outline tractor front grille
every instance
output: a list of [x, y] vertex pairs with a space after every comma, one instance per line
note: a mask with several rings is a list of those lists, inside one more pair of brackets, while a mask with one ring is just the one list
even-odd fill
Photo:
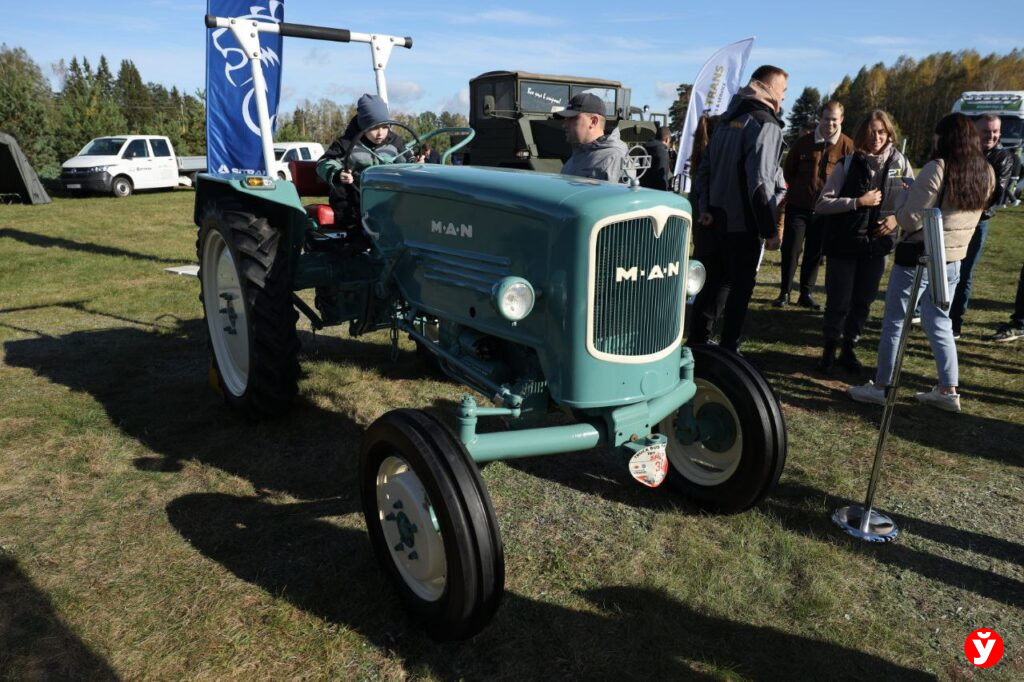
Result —
[[686, 277], [686, 255], [685, 251], [688, 223], [682, 216], [669, 216], [661, 235], [655, 235], [655, 220], [651, 217], [640, 217], [611, 223], [599, 228], [592, 256], [592, 309], [589, 339], [592, 352], [625, 359], [654, 356], [667, 349], [680, 339], [681, 333], [683, 300]]

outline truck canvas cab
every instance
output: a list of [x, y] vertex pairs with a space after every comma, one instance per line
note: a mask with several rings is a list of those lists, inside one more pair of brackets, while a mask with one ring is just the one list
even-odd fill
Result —
[[490, 71], [470, 80], [470, 127], [476, 131], [476, 136], [469, 151], [463, 155], [462, 161], [467, 165], [504, 167], [558, 173], [571, 154], [561, 123], [553, 114], [565, 108], [572, 96], [584, 93], [594, 94], [603, 100], [606, 106], [607, 132], [618, 127], [622, 140], [628, 145], [646, 142], [656, 135], [656, 125], [653, 121], [630, 120], [630, 90], [617, 81], [581, 77], [537, 74], [520, 71]]
[[77, 155], [62, 164], [61, 181], [64, 188], [70, 191], [109, 193], [116, 197], [127, 197], [137, 190], [174, 188], [179, 184], [192, 185], [197, 172], [206, 171], [206, 158], [201, 156], [193, 157], [178, 157], [169, 138], [162, 136], [120, 135], [92, 139]]

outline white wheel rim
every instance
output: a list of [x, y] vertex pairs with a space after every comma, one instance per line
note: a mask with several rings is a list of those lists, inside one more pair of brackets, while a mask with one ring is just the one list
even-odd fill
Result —
[[389, 456], [382, 461], [378, 469], [376, 487], [379, 519], [391, 557], [406, 585], [420, 598], [426, 601], [437, 601], [445, 591], [447, 572], [444, 544], [430, 500], [420, 479], [406, 461], [397, 456]]
[[234, 396], [240, 397], [247, 388], [249, 372], [249, 340], [246, 308], [233, 256], [222, 235], [217, 230], [210, 230], [204, 243], [201, 263], [204, 304], [211, 341], [224, 388]]
[[734, 475], [742, 458], [743, 444], [743, 434], [740, 421], [734, 406], [725, 394], [716, 386], [702, 379], [696, 379], [695, 383], [697, 388], [693, 403], [694, 415], [698, 414], [702, 407], [709, 404], [716, 404], [725, 408], [733, 418], [736, 429], [736, 437], [730, 448], [721, 452], [710, 450], [701, 441], [686, 445], [679, 442], [675, 435], [675, 413], [662, 421], [659, 426], [660, 432], [668, 437], [667, 455], [672, 466], [686, 479], [701, 486], [715, 486], [724, 483]]

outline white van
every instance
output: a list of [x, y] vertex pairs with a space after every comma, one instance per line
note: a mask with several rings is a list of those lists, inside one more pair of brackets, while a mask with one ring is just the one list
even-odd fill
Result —
[[274, 144], [275, 165], [273, 174], [281, 179], [292, 180], [288, 165], [289, 161], [308, 160], [318, 160], [324, 153], [324, 149], [321, 144], [313, 142], [283, 142]]
[[88, 191], [109, 193], [116, 197], [127, 197], [137, 190], [173, 188], [180, 184], [188, 185], [195, 174], [206, 170], [206, 157], [177, 157], [169, 138], [162, 136], [122, 135], [92, 139], [77, 155], [62, 164], [61, 181], [65, 189], [72, 191]]

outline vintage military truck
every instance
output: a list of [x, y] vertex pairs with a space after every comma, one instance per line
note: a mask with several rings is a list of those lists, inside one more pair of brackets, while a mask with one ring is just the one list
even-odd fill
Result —
[[[743, 511], [761, 500], [778, 480], [786, 455], [786, 431], [779, 403], [765, 380], [739, 356], [712, 346], [689, 348], [682, 345], [685, 298], [703, 286], [702, 266], [689, 258], [690, 205], [678, 195], [599, 181], [520, 170], [409, 163], [402, 157], [384, 160], [361, 171], [361, 225], [337, 225], [323, 205], [304, 208], [295, 182], [263, 176], [200, 175], [195, 202], [201, 294], [216, 379], [229, 406], [255, 419], [285, 415], [297, 392], [299, 311], [316, 327], [347, 323], [353, 336], [381, 329], [410, 335], [452, 377], [489, 399], [491, 407], [464, 395], [451, 426], [421, 410], [401, 409], [384, 414], [367, 428], [360, 454], [359, 488], [371, 545], [410, 611], [436, 639], [468, 638], [486, 625], [499, 607], [504, 585], [503, 545], [492, 505], [478, 463], [606, 447], [640, 483], [653, 487], [661, 483], [702, 508], [725, 513]], [[411, 39], [286, 24], [265, 24], [207, 16], [206, 25], [230, 27], [248, 55], [259, 86], [258, 31], [374, 45], [375, 65], [386, 62], [392, 46], [410, 46]], [[477, 421], [484, 416], [506, 417], [511, 430], [481, 434]], [[274, 167], [265, 103], [258, 103], [267, 168]], [[303, 289], [317, 290], [313, 307], [294, 294]], [[413, 150], [438, 131], [409, 141]], [[386, 82], [379, 72], [379, 93], [386, 97]], [[562, 415], [555, 426], [547, 417], [553, 410]]]
[[629, 145], [641, 144], [655, 137], [657, 125], [653, 120], [631, 119], [630, 90], [617, 81], [569, 76], [547, 75], [516, 71], [490, 71], [470, 80], [470, 108], [469, 123], [476, 136], [470, 148], [460, 156], [465, 165], [504, 167], [558, 173], [571, 154], [561, 123], [553, 114], [566, 106], [570, 98], [582, 93], [595, 94], [606, 103], [607, 131], [619, 127], [621, 139]]

